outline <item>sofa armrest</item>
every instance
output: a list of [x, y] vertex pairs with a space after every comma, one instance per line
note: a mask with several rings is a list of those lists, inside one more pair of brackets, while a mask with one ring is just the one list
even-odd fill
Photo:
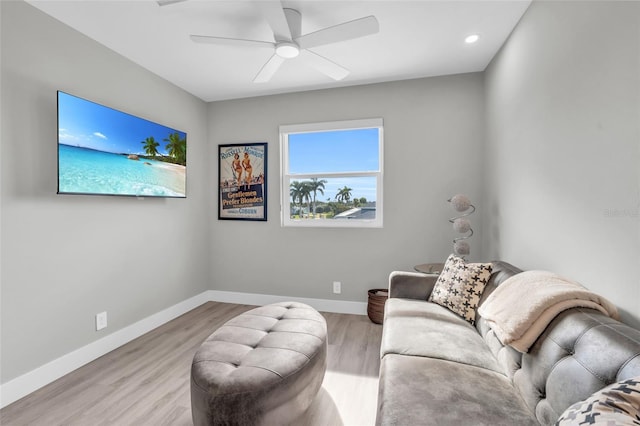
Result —
[[429, 297], [437, 279], [437, 276], [415, 272], [393, 271], [389, 277], [389, 297], [405, 298], [425, 300]]

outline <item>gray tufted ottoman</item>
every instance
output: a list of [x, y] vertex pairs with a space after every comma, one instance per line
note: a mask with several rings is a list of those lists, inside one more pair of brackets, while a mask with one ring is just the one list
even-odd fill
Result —
[[279, 425], [288, 424], [299, 416], [308, 408], [321, 386], [326, 368], [327, 335], [325, 318], [309, 305], [293, 302], [283, 302], [253, 309], [230, 320], [208, 337], [195, 354], [191, 370], [191, 401], [194, 426], [209, 425]]

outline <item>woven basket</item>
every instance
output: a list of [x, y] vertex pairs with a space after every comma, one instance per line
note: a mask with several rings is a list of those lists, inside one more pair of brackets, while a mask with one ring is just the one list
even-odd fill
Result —
[[[377, 324], [382, 324], [384, 316], [384, 309], [385, 303], [388, 298], [388, 289], [372, 289], [368, 291], [368, 299], [367, 314], [371, 321]], [[380, 292], [384, 292], [384, 294], [377, 294]]]

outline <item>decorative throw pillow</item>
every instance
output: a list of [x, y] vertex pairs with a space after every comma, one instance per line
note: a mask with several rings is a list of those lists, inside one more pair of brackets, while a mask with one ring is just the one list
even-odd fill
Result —
[[582, 425], [640, 425], [640, 376], [627, 380], [618, 382], [602, 389], [583, 401], [578, 402], [569, 407], [556, 422], [555, 426]]
[[485, 287], [491, 275], [492, 267], [491, 263], [466, 263], [464, 259], [451, 254], [448, 258], [428, 300], [441, 305], [447, 308], [460, 316], [473, 325], [475, 324], [475, 318], [476, 310]]

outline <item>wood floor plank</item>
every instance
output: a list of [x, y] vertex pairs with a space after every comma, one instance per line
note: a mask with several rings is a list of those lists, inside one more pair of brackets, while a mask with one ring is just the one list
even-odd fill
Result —
[[[0, 423], [4, 426], [143, 426], [147, 425], [192, 426], [191, 416], [189, 379], [191, 362], [195, 353], [204, 339], [225, 322], [256, 306], [209, 302], [122, 346], [16, 402], [0, 410]], [[327, 372], [320, 392], [312, 405], [295, 424], [314, 426], [366, 426], [375, 424], [379, 364], [379, 354], [382, 326], [373, 323], [365, 316], [330, 313], [323, 313], [328, 325], [328, 347]]]

